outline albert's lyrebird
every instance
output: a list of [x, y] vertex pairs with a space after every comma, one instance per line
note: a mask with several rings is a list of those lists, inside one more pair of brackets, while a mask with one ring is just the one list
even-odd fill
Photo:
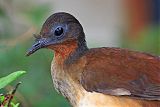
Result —
[[[54, 85], [57, 90], [65, 97], [66, 97], [73, 107], [160, 107], [160, 57], [148, 54], [135, 51], [127, 50], [127, 49], [103, 47], [104, 48], [95, 48], [89, 49], [86, 44], [85, 35], [82, 27], [78, 20], [73, 16], [67, 13], [63, 12], [59, 12], [52, 15], [47, 19], [42, 28], [40, 34], [36, 38], [36, 42], [28, 52], [27, 55], [29, 55], [42, 48], [48, 48], [54, 51], [54, 58], [52, 64], [51, 71]], [[98, 33], [97, 36], [98, 39]]]

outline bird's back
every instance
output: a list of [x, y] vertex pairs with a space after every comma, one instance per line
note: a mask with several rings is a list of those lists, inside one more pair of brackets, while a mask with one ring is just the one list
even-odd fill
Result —
[[[125, 79], [124, 81], [132, 79], [137, 78], [137, 76], [147, 76], [151, 82], [156, 84], [156, 83], [160, 84], [160, 57], [145, 53], [135, 51], [127, 50], [129, 49], [113, 48], [107, 48], [103, 47], [105, 48], [95, 48], [91, 49], [87, 52], [85, 56], [87, 59], [86, 68], [85, 68], [86, 70], [93, 69], [98, 71], [96, 72], [103, 72], [103, 74], [107, 73], [109, 75], [114, 75], [114, 74], [121, 77], [126, 77], [124, 78], [118, 78], [124, 80]], [[106, 76], [108, 77], [107, 74]]]
[[[96, 98], [100, 102], [105, 100], [106, 98], [106, 105], [108, 104], [112, 104], [116, 107], [129, 107], [133, 106], [140, 107], [159, 107], [160, 105], [160, 58], [149, 54], [134, 51], [130, 51], [125, 49], [115, 48], [93, 48], [95, 49], [91, 49], [83, 56], [86, 57], [87, 62], [81, 77], [81, 83], [84, 88], [87, 92], [91, 92], [91, 98]], [[105, 98], [101, 99], [102, 95]], [[110, 95], [114, 95], [115, 96], [110, 96]], [[95, 96], [93, 95], [97, 95], [97, 97]]]

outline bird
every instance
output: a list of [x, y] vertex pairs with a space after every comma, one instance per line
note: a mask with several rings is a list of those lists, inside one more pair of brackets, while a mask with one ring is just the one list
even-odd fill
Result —
[[85, 34], [82, 26], [78, 20], [74, 16], [69, 13], [65, 12], [58, 12], [51, 15], [45, 22], [42, 26], [40, 33], [35, 35], [35, 42], [29, 50], [28, 50], [26, 55], [29, 56], [34, 53], [39, 49], [46, 48], [52, 50], [54, 54], [54, 57], [51, 66], [51, 74], [53, 82], [55, 89], [67, 99], [73, 107], [160, 107], [160, 57], [143, 52], [136, 51], [128, 49], [116, 47], [108, 47], [88, 48], [85, 37]]

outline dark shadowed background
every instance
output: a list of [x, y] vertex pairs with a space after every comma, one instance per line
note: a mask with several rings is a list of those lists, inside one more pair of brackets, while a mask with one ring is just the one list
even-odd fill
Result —
[[[50, 50], [44, 49], [41, 50], [29, 57], [25, 56], [26, 52], [31, 46], [34, 41], [33, 34], [39, 33], [40, 29], [46, 18], [55, 12], [62, 11], [68, 12], [72, 14], [78, 18], [83, 26], [85, 32], [89, 47], [107, 46], [129, 48], [133, 50], [145, 51], [146, 52], [157, 55], [160, 55], [160, 0], [94, 0], [83, 0], [79, 1], [71, 0], [34, 0], [36, 1], [28, 0], [0, 0], [0, 77], [7, 75], [12, 72], [19, 70], [24, 70], [28, 73], [17, 81], [22, 81], [22, 83], [18, 90], [16, 94], [16, 101], [21, 103], [21, 107], [69, 107], [69, 105], [65, 99], [55, 91], [52, 82], [50, 74], [50, 64], [52, 60], [53, 54]], [[15, 82], [1, 91], [7, 91], [17, 83]]]

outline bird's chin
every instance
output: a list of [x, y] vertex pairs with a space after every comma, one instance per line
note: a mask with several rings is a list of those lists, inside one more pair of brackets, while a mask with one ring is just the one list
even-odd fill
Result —
[[45, 47], [48, 49], [55, 50], [56, 50], [56, 45], [49, 45]]

